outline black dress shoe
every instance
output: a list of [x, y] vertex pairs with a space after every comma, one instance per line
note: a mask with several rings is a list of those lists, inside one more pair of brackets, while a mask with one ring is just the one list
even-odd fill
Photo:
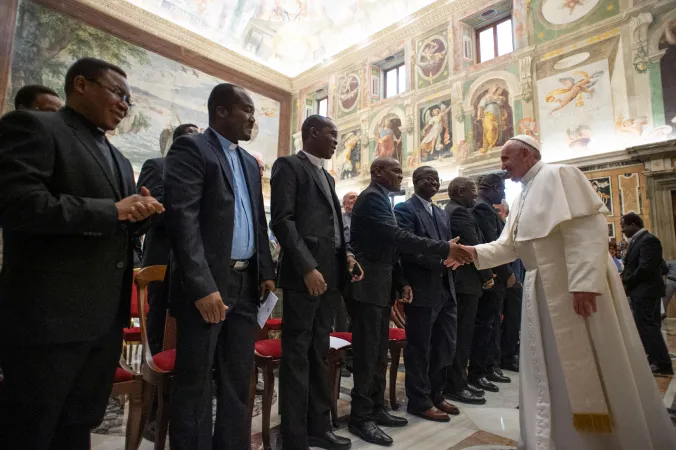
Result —
[[393, 442], [392, 438], [389, 436], [378, 427], [374, 421], [367, 421], [366, 422], [354, 423], [350, 422], [348, 426], [348, 430], [363, 440], [372, 444], [384, 446], [390, 446]]
[[662, 376], [670, 375], [674, 375], [674, 371], [673, 368], [668, 366], [664, 367], [660, 367], [656, 365], [652, 364], [651, 363], [650, 368], [651, 370], [654, 375], [664, 375]]
[[489, 381], [500, 383], [511, 383], [511, 379], [503, 374], [496, 371], [486, 376], [488, 377], [485, 378]]
[[499, 392], [499, 388], [485, 377], [480, 377], [482, 378], [475, 379], [468, 382], [474, 386], [474, 387], [482, 389], [486, 391], [493, 392]]
[[313, 447], [317, 447], [325, 449], [344, 450], [348, 450], [351, 446], [351, 440], [347, 438], [341, 437], [334, 434], [333, 431], [329, 431], [324, 434], [319, 436], [313, 435], [308, 436], [308, 442], [309, 446]]
[[467, 404], [482, 405], [486, 403], [486, 398], [478, 396], [466, 389], [457, 393], [447, 394], [448, 399], [453, 401]]
[[466, 389], [476, 396], [481, 397], [482, 397], [485, 395], [485, 391], [484, 390], [472, 385], [468, 384]]
[[373, 414], [372, 417], [375, 422], [378, 426], [393, 427], [402, 427], [408, 425], [408, 420], [404, 418], [400, 417], [394, 416], [382, 409], [378, 412]]

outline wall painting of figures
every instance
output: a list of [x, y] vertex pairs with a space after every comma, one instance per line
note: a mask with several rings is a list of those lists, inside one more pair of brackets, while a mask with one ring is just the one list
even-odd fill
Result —
[[425, 105], [419, 108], [419, 128], [420, 132], [419, 141], [419, 154], [421, 163], [439, 160], [452, 157], [451, 149], [453, 145], [451, 107], [451, 101], [448, 99], [441, 101], [436, 101]]
[[358, 128], [341, 134], [339, 140], [334, 167], [334, 170], [331, 171], [333, 176], [340, 180], [352, 179], [357, 177], [361, 170], [361, 130]]
[[484, 154], [494, 148], [501, 146], [510, 138], [514, 136], [513, 112], [510, 103], [510, 94], [503, 83], [497, 81], [489, 82], [486, 88], [477, 95], [472, 104], [473, 110], [473, 119], [472, 131], [474, 139], [474, 150]]

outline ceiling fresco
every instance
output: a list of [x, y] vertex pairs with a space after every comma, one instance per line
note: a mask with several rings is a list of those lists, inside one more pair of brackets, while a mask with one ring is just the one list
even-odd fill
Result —
[[131, 3], [256, 61], [260, 62], [288, 76], [294, 76], [330, 58], [350, 46], [363, 42], [370, 36], [434, 2], [434, 0], [209, 0], [126, 0]]

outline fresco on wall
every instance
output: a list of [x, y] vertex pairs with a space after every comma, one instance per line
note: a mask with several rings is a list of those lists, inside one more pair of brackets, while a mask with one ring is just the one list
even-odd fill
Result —
[[416, 70], [419, 80], [418, 87], [422, 81], [427, 81], [430, 85], [444, 70], [447, 75], [447, 58], [448, 50], [445, 37], [440, 34], [437, 34], [422, 40], [418, 42], [416, 61]]
[[381, 157], [391, 157], [397, 159], [401, 164], [403, 155], [402, 152], [402, 133], [400, 129], [402, 124], [400, 118], [395, 114], [387, 114], [380, 122], [376, 128], [375, 139], [376, 145], [374, 159]]
[[480, 93], [473, 101], [473, 133], [475, 144], [475, 149], [483, 154], [496, 147], [501, 146], [510, 138], [514, 136], [513, 115], [512, 109], [509, 103], [509, 93], [507, 89], [496, 82]]
[[441, 159], [452, 156], [451, 149], [453, 145], [452, 131], [451, 104], [450, 100], [439, 101], [419, 108], [419, 128], [420, 132], [419, 151], [419, 158], [422, 163]]
[[619, 0], [532, 0], [532, 7], [535, 12], [533, 16], [534, 43], [539, 43], [554, 39], [618, 14], [620, 10]]
[[642, 213], [641, 208], [640, 181], [639, 174], [635, 172], [618, 175], [618, 183], [620, 195], [620, 212], [623, 215], [633, 212], [640, 215]]
[[336, 161], [334, 167], [335, 175], [340, 180], [350, 179], [358, 176], [361, 169], [361, 129], [357, 129], [341, 134], [338, 147], [336, 154]]
[[609, 177], [592, 178], [589, 181], [594, 190], [602, 201], [610, 213], [609, 215], [613, 216], [612, 192], [611, 183], [611, 178]]
[[[665, 32], [661, 38], [658, 45], [659, 49], [666, 51], [660, 62], [660, 66], [662, 89], [662, 96], [664, 104], [664, 112], [665, 126], [671, 127], [668, 133], [672, 138], [676, 138], [676, 20], [672, 20], [667, 25]], [[656, 126], [661, 124], [655, 124]]]
[[[173, 128], [181, 123], [193, 123], [202, 129], [209, 126], [206, 103], [212, 88], [223, 81], [206, 74], [123, 41], [61, 14], [27, 1], [21, 1], [19, 10], [11, 71], [11, 81], [7, 99], [11, 99], [20, 87], [27, 84], [44, 84], [56, 90], [64, 99], [63, 84], [66, 70], [76, 59], [87, 56], [100, 58], [120, 66], [127, 74], [135, 106], [110, 137], [110, 141], [130, 160], [137, 176], [144, 161], [160, 156], [160, 150], [168, 145]], [[248, 151], [261, 154], [268, 171], [277, 156], [279, 127], [279, 103], [250, 91], [256, 107], [256, 129], [251, 141], [241, 145]]]
[[356, 73], [351, 73], [339, 79], [337, 83], [336, 100], [343, 115], [352, 112], [358, 104], [359, 99], [361, 98], [360, 93], [360, 76]]

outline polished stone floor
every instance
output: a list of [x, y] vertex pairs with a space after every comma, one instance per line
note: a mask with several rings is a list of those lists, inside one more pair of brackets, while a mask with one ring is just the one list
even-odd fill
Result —
[[[402, 366], [397, 381], [397, 398], [401, 406], [396, 414], [406, 417], [409, 421], [409, 425], [403, 428], [386, 430], [393, 438], [395, 442], [391, 449], [442, 450], [459, 450], [463, 449], [482, 450], [514, 449], [519, 436], [518, 385], [518, 374], [511, 372], [504, 373], [512, 378], [512, 383], [500, 385], [501, 389], [500, 393], [486, 393], [487, 403], [481, 406], [473, 406], [458, 404], [462, 414], [452, 418], [451, 423], [437, 423], [426, 421], [406, 413], [404, 386], [404, 370]], [[92, 434], [92, 449], [97, 450], [115, 450], [124, 449], [123, 424], [126, 419], [124, 415], [124, 408], [111, 402], [113, 411], [106, 417], [117, 422], [107, 429], [100, 429]], [[352, 378], [343, 378], [339, 403], [339, 428], [335, 433], [351, 438], [353, 443], [352, 449], [376, 449], [381, 447], [371, 445], [360, 440], [347, 431], [346, 420], [349, 413], [349, 393], [352, 386]], [[664, 397], [665, 407], [676, 408], [676, 378], [660, 377], [655, 379]], [[673, 323], [666, 324], [664, 331], [673, 360], [676, 361], [676, 319], [671, 319]], [[261, 417], [257, 406], [253, 423], [252, 449], [261, 449]], [[271, 420], [271, 440], [274, 448], [279, 429], [279, 418], [275, 396]], [[145, 439], [141, 446], [141, 450], [152, 450], [153, 444]]]

